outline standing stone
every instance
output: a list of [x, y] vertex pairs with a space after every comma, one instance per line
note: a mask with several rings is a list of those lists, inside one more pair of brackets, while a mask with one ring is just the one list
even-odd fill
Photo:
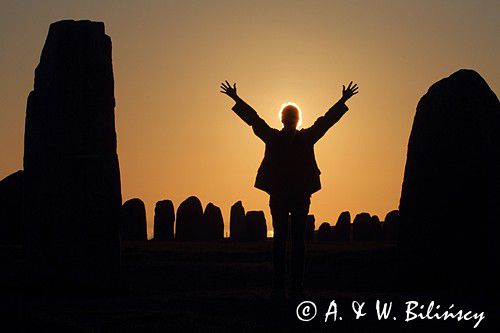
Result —
[[19, 170], [0, 181], [0, 244], [21, 244], [23, 212], [23, 204], [22, 204], [24, 177], [23, 171]]
[[332, 239], [332, 229], [329, 223], [325, 222], [323, 222], [318, 229], [317, 236], [317, 240], [320, 241], [331, 241]]
[[209, 203], [206, 207], [203, 214], [202, 223], [203, 234], [201, 239], [211, 241], [216, 240], [220, 240], [224, 239], [224, 226], [222, 213], [220, 208], [211, 203]]
[[497, 97], [485, 81], [477, 72], [470, 70], [461, 70], [432, 85], [418, 103], [408, 145], [407, 158], [400, 201], [399, 250], [418, 272], [412, 276], [427, 276], [429, 285], [444, 286], [455, 284], [458, 289], [477, 287], [493, 288], [492, 278], [499, 278], [497, 268], [500, 264], [500, 215], [497, 210], [500, 205], [500, 105]]
[[231, 206], [230, 215], [230, 239], [238, 241], [246, 240], [247, 236], [247, 230], [245, 220], [245, 210], [243, 206], [241, 201], [235, 202], [235, 204]]
[[364, 212], [356, 215], [355, 219], [354, 219], [352, 228], [353, 232], [352, 233], [352, 237], [354, 241], [368, 241], [373, 240], [373, 230], [371, 222], [371, 217], [369, 213]]
[[372, 240], [373, 240], [377, 241], [382, 240], [382, 225], [378, 216], [377, 215], [373, 215], [370, 220], [371, 228]]
[[252, 241], [263, 240], [267, 239], [267, 228], [265, 216], [263, 211], [248, 211], [246, 214], [246, 222], [248, 233], [248, 239]]
[[315, 222], [315, 216], [311, 214], [309, 214], [306, 219], [305, 242], [311, 242], [314, 240]]
[[383, 225], [383, 235], [384, 240], [391, 241], [395, 241], [397, 238], [398, 233], [399, 217], [399, 212], [398, 210], [394, 210], [387, 213]]
[[118, 285], [120, 250], [119, 237], [121, 202], [120, 172], [117, 153], [114, 115], [115, 99], [110, 37], [105, 34], [103, 23], [87, 21], [61, 21], [51, 24], [38, 66], [35, 71], [34, 90], [28, 95], [25, 129], [24, 163], [25, 179], [25, 225], [24, 242], [34, 279], [42, 285], [49, 285], [70, 292], [97, 290], [108, 292]]
[[340, 214], [337, 222], [332, 231], [332, 237], [334, 241], [350, 241], [351, 239], [351, 217], [349, 211], [345, 211]]
[[203, 210], [201, 202], [198, 198], [194, 196], [190, 196], [184, 201], [180, 204], [177, 210], [176, 226], [176, 230], [175, 239], [185, 241], [196, 241], [202, 239], [202, 222]]
[[166, 241], [174, 239], [174, 223], [175, 217], [174, 206], [171, 200], [163, 200], [157, 202], [155, 206], [154, 225], [154, 241]]
[[143, 241], [147, 240], [147, 231], [146, 212], [144, 202], [138, 198], [134, 198], [127, 201], [123, 204], [122, 213], [122, 222], [121, 239], [127, 241]]

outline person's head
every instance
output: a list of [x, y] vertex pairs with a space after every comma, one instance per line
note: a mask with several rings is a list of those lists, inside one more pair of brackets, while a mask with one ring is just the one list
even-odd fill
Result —
[[280, 119], [285, 129], [297, 129], [301, 122], [301, 114], [300, 110], [296, 104], [294, 103], [288, 103], [283, 105], [281, 110], [280, 113]]

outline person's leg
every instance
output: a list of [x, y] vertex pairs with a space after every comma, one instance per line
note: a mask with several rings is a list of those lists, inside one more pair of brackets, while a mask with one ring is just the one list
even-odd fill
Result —
[[305, 246], [305, 233], [307, 216], [309, 211], [310, 200], [310, 196], [300, 196], [294, 200], [291, 215], [291, 233], [292, 239], [291, 262], [292, 292], [301, 293], [303, 285], [304, 266]]
[[271, 196], [270, 201], [270, 205], [274, 232], [273, 241], [273, 279], [272, 283], [273, 291], [284, 292], [285, 284], [286, 256], [286, 243], [288, 228], [288, 210], [283, 200], [280, 200], [280, 198]]

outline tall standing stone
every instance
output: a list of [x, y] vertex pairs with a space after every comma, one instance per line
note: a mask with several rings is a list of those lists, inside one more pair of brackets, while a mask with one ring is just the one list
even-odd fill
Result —
[[121, 239], [127, 241], [147, 241], [147, 226], [145, 204], [141, 199], [137, 198], [132, 199], [128, 200], [123, 204], [122, 211], [122, 216]]
[[393, 210], [393, 211], [388, 212], [384, 220], [383, 225], [383, 235], [384, 240], [391, 241], [395, 241], [397, 238], [398, 233], [399, 217], [399, 211], [397, 210]]
[[22, 234], [23, 206], [22, 200], [23, 196], [24, 178], [24, 174], [22, 170], [20, 170], [0, 180], [0, 244], [20, 244], [22, 240], [21, 238]]
[[25, 243], [31, 268], [35, 270], [36, 280], [43, 284], [45, 278], [53, 286], [62, 288], [67, 287], [72, 291], [91, 289], [109, 290], [117, 285], [120, 253], [119, 236], [121, 201], [120, 173], [117, 153], [114, 115], [115, 99], [110, 37], [105, 34], [103, 23], [87, 21], [61, 21], [51, 24], [35, 74], [34, 89], [29, 95], [27, 103], [24, 154], [25, 188]]
[[351, 216], [349, 211], [345, 211], [340, 214], [336, 224], [332, 230], [333, 236], [332, 236], [334, 241], [350, 241], [351, 239]]
[[202, 239], [202, 224], [203, 208], [201, 202], [198, 198], [194, 196], [190, 196], [180, 204], [177, 210], [176, 219], [176, 228], [175, 239], [185, 241], [196, 241]]
[[157, 202], [155, 206], [154, 225], [154, 240], [159, 241], [165, 241], [174, 239], [174, 223], [175, 217], [174, 206], [171, 200], [163, 200]]
[[416, 267], [419, 274], [427, 278], [427, 283], [434, 285], [456, 284], [458, 288], [493, 287], [490, 279], [499, 277], [497, 268], [500, 264], [500, 215], [497, 210], [500, 205], [500, 107], [498, 98], [485, 81], [477, 72], [470, 70], [461, 70], [433, 84], [418, 103], [408, 144], [407, 158], [400, 202], [399, 249], [402, 254], [410, 256], [405, 261]]
[[216, 206], [212, 203], [208, 203], [203, 214], [202, 223], [202, 231], [203, 229], [202, 239], [211, 241], [216, 240], [222, 240], [224, 237], [224, 225], [222, 213], [220, 208]]
[[247, 240], [247, 229], [245, 221], [245, 210], [240, 200], [231, 206], [230, 215], [230, 239], [238, 241]]
[[380, 220], [378, 216], [377, 215], [373, 215], [370, 219], [372, 239], [370, 240], [374, 240], [377, 241], [382, 240], [382, 225]]
[[311, 214], [308, 214], [306, 220], [305, 240], [307, 242], [311, 242], [314, 240], [315, 222], [315, 216]]
[[248, 239], [252, 241], [263, 240], [267, 239], [267, 228], [265, 216], [263, 211], [248, 211], [246, 214], [246, 221], [248, 233]]
[[373, 230], [371, 221], [371, 217], [369, 213], [364, 212], [356, 215], [353, 222], [352, 229], [352, 239], [355, 241], [368, 241], [373, 240]]
[[332, 229], [329, 223], [325, 222], [324, 222], [319, 226], [317, 234], [317, 240], [320, 241], [331, 241], [332, 239]]

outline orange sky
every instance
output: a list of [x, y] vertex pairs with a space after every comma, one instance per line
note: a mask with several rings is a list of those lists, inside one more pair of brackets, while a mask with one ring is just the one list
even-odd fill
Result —
[[499, 21], [500, 5], [498, 1], [140, 1], [100, 1], [6, 1], [0, 14], [0, 143], [3, 154], [0, 160], [0, 178], [21, 168], [26, 98], [33, 85], [34, 73], [50, 22], [67, 18], [104, 21], [112, 39], [117, 102], [116, 121], [124, 201], [135, 196], [144, 199], [147, 208], [148, 230], [151, 237], [154, 205], [160, 199], [170, 198], [176, 206], [189, 195], [197, 195], [205, 206], [210, 201], [222, 208], [228, 230], [230, 205], [241, 198], [246, 209], [263, 209], [270, 224], [267, 194], [252, 187], [265, 146], [231, 110], [232, 102], [218, 92], [220, 80], [238, 81], [239, 95], [253, 106], [270, 125], [280, 127], [278, 112], [282, 103], [292, 101], [299, 105], [303, 113], [303, 126], [307, 127], [340, 97], [341, 85], [351, 80], [358, 82], [361, 91], [349, 102], [350, 112], [316, 145], [316, 155], [322, 174], [323, 189], [313, 196], [311, 212], [316, 215], [317, 227], [323, 220], [334, 224], [341, 210], [350, 210], [353, 215], [364, 210], [382, 217], [398, 205], [408, 137], [416, 104], [430, 84], [460, 68], [473, 68], [480, 72], [494, 91], [498, 91], [500, 76], [498, 66], [500, 34]]

